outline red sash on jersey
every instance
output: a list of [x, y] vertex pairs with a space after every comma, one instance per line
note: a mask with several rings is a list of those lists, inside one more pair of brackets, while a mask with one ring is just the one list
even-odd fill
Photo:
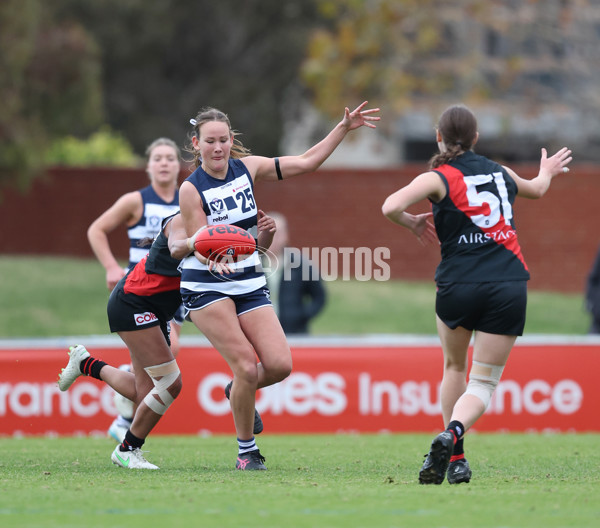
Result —
[[127, 276], [124, 287], [124, 292], [127, 294], [131, 293], [140, 296], [149, 296], [160, 293], [180, 289], [180, 282], [181, 278], [178, 276], [168, 276], [157, 274], [150, 274], [146, 273], [145, 267], [147, 256], [141, 260]]
[[[455, 204], [457, 208], [464, 212], [469, 218], [476, 214], [489, 214], [490, 209], [487, 203], [480, 207], [474, 207], [469, 204], [466, 193], [466, 186], [463, 179], [464, 175], [460, 170], [450, 165], [443, 165], [443, 173], [449, 181], [449, 193], [451, 201]], [[516, 236], [509, 236], [494, 239], [496, 243], [501, 244], [514, 254], [523, 265], [525, 270], [529, 270], [522, 254], [521, 249]], [[500, 220], [496, 225], [489, 228], [479, 227], [484, 233], [490, 233], [499, 231], [506, 232], [514, 229], [505, 223], [503, 215], [500, 213]], [[498, 224], [502, 225], [499, 230]]]

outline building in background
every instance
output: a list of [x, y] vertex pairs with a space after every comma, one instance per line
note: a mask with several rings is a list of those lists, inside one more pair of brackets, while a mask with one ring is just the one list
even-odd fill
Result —
[[[383, 119], [380, 135], [361, 136], [341, 146], [327, 162], [327, 167], [383, 167], [428, 160], [435, 151], [433, 127], [444, 108], [457, 102], [464, 102], [478, 114], [481, 138], [477, 146], [477, 152], [509, 163], [538, 160], [541, 146], [553, 150], [566, 144], [577, 153], [577, 161], [600, 162], [600, 93], [597, 88], [600, 82], [600, 2], [588, 0], [493, 0], [485, 2], [466, 1], [449, 3], [441, 1], [425, 2], [422, 9], [435, 9], [437, 41], [428, 51], [399, 66], [406, 68], [406, 75], [424, 78], [429, 71], [435, 86], [400, 95], [409, 101], [399, 113], [394, 106], [393, 93], [371, 103], [382, 107]], [[312, 143], [325, 127], [319, 113], [305, 106], [300, 120], [291, 121], [282, 140], [285, 152], [299, 152]]]

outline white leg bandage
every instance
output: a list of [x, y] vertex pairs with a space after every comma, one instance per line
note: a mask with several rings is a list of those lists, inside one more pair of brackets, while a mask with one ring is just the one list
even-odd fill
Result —
[[174, 400], [174, 399], [168, 391], [168, 388], [179, 378], [180, 372], [176, 360], [173, 360], [162, 364], [148, 367], [144, 369], [152, 379], [155, 388], [144, 397], [144, 403], [157, 414], [163, 415]]
[[490, 364], [473, 361], [469, 377], [469, 380], [465, 394], [470, 394], [480, 399], [484, 403], [486, 410], [489, 405], [493, 393], [500, 380], [504, 367]]

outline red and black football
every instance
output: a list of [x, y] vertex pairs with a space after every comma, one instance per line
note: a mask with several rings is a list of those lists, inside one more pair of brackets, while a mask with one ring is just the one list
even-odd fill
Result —
[[219, 224], [209, 226], [198, 233], [196, 237], [194, 245], [196, 250], [205, 257], [211, 260], [219, 261], [223, 260], [235, 262], [246, 258], [253, 254], [256, 249], [256, 240], [250, 233], [242, 228], [233, 225]]

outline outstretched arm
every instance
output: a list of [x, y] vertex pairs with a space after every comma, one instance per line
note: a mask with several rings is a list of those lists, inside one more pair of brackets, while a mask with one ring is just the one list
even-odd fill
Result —
[[[379, 108], [363, 110], [369, 102], [365, 101], [351, 112], [346, 106], [344, 113], [344, 117], [326, 137], [303, 154], [298, 156], [284, 156], [279, 158], [279, 167], [281, 178], [286, 178], [316, 171], [321, 165], [333, 152], [345, 137], [348, 132], [363, 126], [370, 128], [376, 128], [375, 121], [379, 121], [381, 117], [373, 115], [379, 112]], [[251, 156], [244, 158], [244, 162], [252, 174], [255, 180], [274, 181], [279, 178], [273, 158]]]
[[526, 180], [520, 177], [512, 170], [507, 167], [504, 167], [516, 182], [518, 189], [518, 196], [533, 199], [541, 198], [545, 194], [549, 188], [553, 178], [558, 175], [569, 170], [567, 166], [572, 160], [571, 150], [564, 147], [551, 157], [547, 158], [547, 152], [545, 148], [541, 149], [540, 169], [538, 175], [531, 180]]

